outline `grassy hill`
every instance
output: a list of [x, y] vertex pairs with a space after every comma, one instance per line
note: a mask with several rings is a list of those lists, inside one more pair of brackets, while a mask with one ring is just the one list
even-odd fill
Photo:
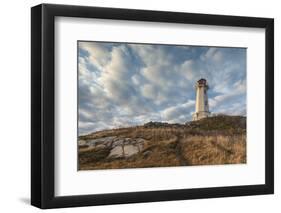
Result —
[[150, 122], [141, 126], [100, 131], [79, 137], [79, 170], [104, 169], [131, 168], [159, 167], [176, 166], [209, 165], [222, 164], [231, 164], [246, 163], [246, 118], [239, 116], [224, 116], [226, 115], [206, 118], [198, 121], [194, 121], [183, 124], [172, 124], [156, 122]]

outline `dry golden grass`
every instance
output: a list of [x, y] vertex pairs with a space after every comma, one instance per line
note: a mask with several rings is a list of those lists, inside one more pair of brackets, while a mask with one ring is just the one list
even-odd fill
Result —
[[84, 164], [80, 164], [80, 169], [82, 170], [101, 169], [109, 169], [132, 168], [140, 168], [157, 167], [180, 166], [179, 160], [177, 158], [173, 150], [170, 148], [163, 146], [154, 146], [156, 147], [151, 147], [151, 149], [146, 150], [148, 154], [149, 155], [144, 154], [145, 152], [135, 155], [129, 158], [111, 159], [106, 159], [102, 161], [88, 163]]
[[182, 141], [182, 145], [183, 149], [182, 152], [184, 157], [187, 161], [189, 165], [203, 165], [226, 164], [231, 164], [246, 163], [246, 135], [232, 135], [230, 136], [193, 136], [185, 137]]
[[[140, 153], [127, 158], [111, 159], [107, 157], [110, 151], [108, 148], [102, 149], [89, 148], [85, 146], [79, 149], [79, 170], [104, 169], [135, 168], [182, 166], [205, 165], [234, 164], [241, 164], [246, 163], [246, 129], [242, 127], [233, 128], [231, 125], [232, 120], [224, 117], [223, 120], [227, 119], [226, 126], [224, 126], [219, 123], [216, 124], [218, 128], [208, 131], [207, 127], [210, 125], [210, 121], [204, 123], [204, 128], [196, 126], [193, 128], [182, 125], [177, 128], [171, 127], [146, 127], [142, 126], [109, 130], [97, 132], [83, 137], [83, 139], [90, 139], [112, 136], [117, 136], [125, 138], [142, 138], [146, 140], [144, 148]], [[235, 125], [237, 124], [234, 119]]]
[[100, 169], [134, 168], [159, 167], [197, 165], [233, 164], [246, 163], [246, 135], [223, 135], [213, 136], [185, 135], [181, 137], [180, 132], [170, 129], [150, 129], [146, 131], [140, 129], [124, 135], [122, 136], [126, 137], [130, 136], [135, 137], [141, 137], [147, 140], [141, 153], [129, 158], [111, 159], [106, 159], [106, 157], [109, 153], [109, 150], [99, 150], [92, 148], [83, 148], [79, 150], [80, 170]]

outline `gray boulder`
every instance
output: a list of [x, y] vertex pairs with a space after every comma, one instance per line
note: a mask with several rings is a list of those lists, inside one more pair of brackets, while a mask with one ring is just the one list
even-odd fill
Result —
[[139, 148], [137, 146], [131, 145], [125, 145], [124, 148], [124, 157], [129, 157], [138, 153], [139, 153]]
[[119, 140], [115, 140], [112, 144], [112, 146], [113, 148], [117, 146], [122, 146], [124, 141], [124, 139], [117, 139]]
[[103, 144], [108, 145], [106, 144], [111, 144], [112, 141], [116, 138], [118, 137], [115, 136], [108, 136], [110, 137], [105, 137], [96, 139], [88, 140], [87, 143], [89, 146], [94, 146], [99, 144]]
[[83, 146], [86, 145], [86, 141], [84, 140], [79, 140], [78, 143], [79, 146]]
[[111, 150], [109, 156], [108, 154], [108, 158], [116, 158], [123, 157], [123, 150], [122, 146], [117, 146], [112, 149]]

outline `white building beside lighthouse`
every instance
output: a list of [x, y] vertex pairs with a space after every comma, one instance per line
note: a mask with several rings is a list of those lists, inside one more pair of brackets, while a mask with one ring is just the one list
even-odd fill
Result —
[[192, 116], [192, 120], [194, 121], [202, 119], [210, 116], [208, 100], [207, 91], [209, 88], [206, 79], [205, 79], [201, 78], [203, 79], [198, 80], [195, 86], [196, 92], [196, 97], [195, 112]]

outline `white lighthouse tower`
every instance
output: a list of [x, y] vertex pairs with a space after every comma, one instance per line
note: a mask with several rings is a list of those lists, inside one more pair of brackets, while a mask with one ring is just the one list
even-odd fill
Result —
[[207, 91], [209, 88], [206, 79], [205, 79], [201, 78], [203, 79], [198, 80], [195, 86], [196, 92], [196, 99], [195, 112], [192, 117], [193, 122], [194, 121], [202, 119], [210, 116], [208, 100]]

